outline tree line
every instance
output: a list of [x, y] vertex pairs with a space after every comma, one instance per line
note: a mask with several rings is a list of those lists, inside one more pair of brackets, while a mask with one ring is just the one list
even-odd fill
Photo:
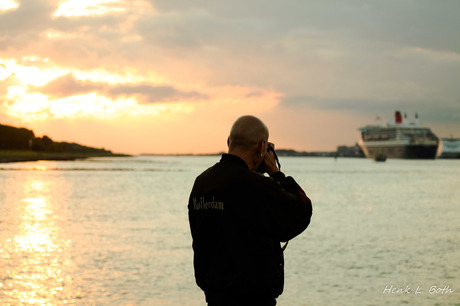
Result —
[[60, 142], [56, 142], [47, 136], [40, 137], [36, 137], [33, 131], [25, 128], [21, 128], [0, 124], [0, 150], [27, 150], [39, 152], [66, 153], [107, 154], [112, 154], [112, 152], [104, 149], [94, 148], [81, 145], [76, 143]]

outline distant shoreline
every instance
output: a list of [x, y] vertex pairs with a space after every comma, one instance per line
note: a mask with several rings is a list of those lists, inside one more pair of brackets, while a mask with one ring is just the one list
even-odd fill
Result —
[[25, 162], [29, 162], [46, 160], [53, 161], [71, 161], [81, 159], [85, 159], [93, 157], [122, 157], [131, 156], [126, 154], [106, 153], [78, 153], [68, 152], [64, 153], [50, 152], [41, 152], [26, 150], [0, 150], [0, 163]]
[[[276, 150], [277, 155], [280, 156], [306, 157], [336, 157], [338, 152], [301, 152], [293, 150], [281, 149]], [[220, 152], [218, 153], [162, 153], [144, 153], [138, 155], [140, 156], [220, 156], [226, 152]], [[338, 155], [341, 157], [345, 157], [347, 156], [342, 156]]]
[[[141, 156], [220, 156], [225, 152], [211, 153], [155, 153], [144, 153], [131, 155], [129, 154], [105, 153], [85, 153], [67, 152], [63, 153], [53, 152], [40, 152], [28, 150], [0, 150], [0, 163], [26, 162], [43, 161], [68, 161], [81, 160], [93, 157], [118, 157]], [[337, 152], [299, 152], [291, 150], [277, 150], [278, 156], [310, 157], [335, 157]]]

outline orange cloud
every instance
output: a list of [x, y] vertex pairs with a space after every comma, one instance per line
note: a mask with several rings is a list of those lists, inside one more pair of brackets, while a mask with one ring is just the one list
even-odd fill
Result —
[[146, 83], [136, 84], [109, 84], [101, 82], [96, 82], [85, 80], [79, 80], [71, 73], [56, 79], [41, 87], [34, 87], [35, 90], [48, 96], [53, 99], [65, 98], [71, 96], [92, 93], [96, 93], [105, 96], [110, 99], [116, 99], [120, 97], [125, 98], [133, 98], [141, 104], [151, 104], [165, 102], [171, 102], [195, 100], [206, 100], [208, 97], [204, 94], [194, 91], [185, 91], [177, 89], [173, 86], [163, 85], [154, 85]]

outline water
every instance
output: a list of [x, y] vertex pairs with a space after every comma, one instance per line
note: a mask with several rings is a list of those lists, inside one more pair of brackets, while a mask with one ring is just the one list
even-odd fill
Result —
[[[186, 207], [191, 186], [196, 176], [220, 158], [215, 156], [203, 157], [140, 156], [127, 158], [107, 158], [68, 162], [43, 162], [0, 164], [0, 304], [22, 304], [51, 305], [67, 303], [81, 305], [205, 305], [203, 294], [194, 282], [191, 244]], [[311, 225], [303, 234], [291, 241], [286, 251], [286, 275], [285, 290], [277, 305], [460, 305], [460, 187], [459, 160], [389, 160], [383, 164], [365, 159], [297, 158], [281, 158], [282, 169], [297, 180], [313, 201], [314, 211]]]

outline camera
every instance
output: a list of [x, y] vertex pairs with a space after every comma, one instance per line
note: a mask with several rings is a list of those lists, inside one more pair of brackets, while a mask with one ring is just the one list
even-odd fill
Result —
[[[268, 143], [267, 150], [267, 155], [270, 151], [273, 152], [274, 157], [276, 162], [278, 166], [278, 169], [281, 169], [281, 166], [277, 155], [274, 149], [274, 145], [272, 143]], [[256, 171], [262, 173], [263, 173], [267, 172], [264, 161], [262, 161], [262, 162], [259, 166]]]

